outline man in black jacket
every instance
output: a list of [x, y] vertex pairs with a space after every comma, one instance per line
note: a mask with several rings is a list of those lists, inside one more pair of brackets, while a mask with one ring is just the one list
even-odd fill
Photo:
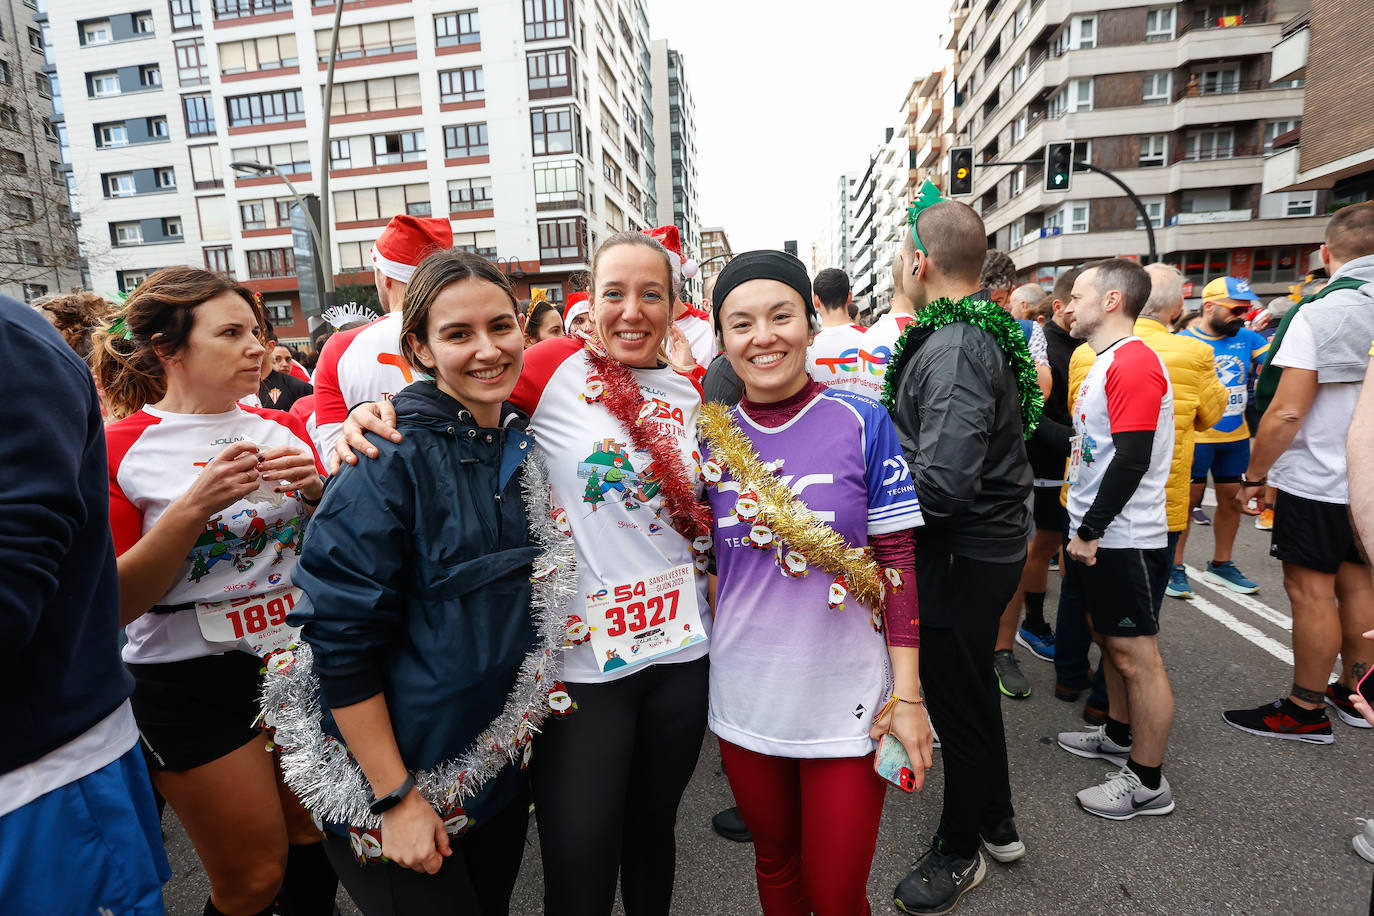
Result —
[[[898, 366], [893, 414], [926, 520], [916, 547], [916, 577], [921, 609], [921, 675], [927, 707], [940, 738], [946, 773], [942, 820], [931, 847], [896, 891], [897, 905], [911, 913], [943, 913], [983, 878], [986, 868], [979, 843], [999, 861], [1010, 862], [1025, 855], [1014, 821], [999, 697], [992, 662], [999, 617], [1018, 585], [1032, 522], [1026, 503], [1033, 479], [1025, 448], [1017, 379], [997, 338], [988, 330], [962, 319], [939, 326], [910, 326]], [[920, 210], [903, 245], [903, 289], [920, 313], [939, 298], [986, 300], [977, 284], [986, 249], [986, 230], [980, 217], [963, 203], [944, 201]]]

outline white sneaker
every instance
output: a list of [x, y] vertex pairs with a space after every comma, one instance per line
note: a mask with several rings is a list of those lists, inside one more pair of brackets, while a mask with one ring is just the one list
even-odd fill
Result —
[[1353, 837], [1352, 845], [1357, 854], [1367, 861], [1374, 862], [1374, 819], [1355, 818], [1357, 825], [1361, 827], [1362, 832]]
[[1106, 760], [1123, 767], [1128, 760], [1131, 748], [1118, 745], [1106, 735], [1104, 724], [1086, 731], [1078, 731], [1062, 732], [1058, 734], [1058, 743], [1061, 748], [1080, 757]]
[[1076, 796], [1080, 805], [1086, 812], [1111, 820], [1127, 820], [1139, 815], [1163, 815], [1171, 813], [1175, 807], [1168, 781], [1162, 777], [1159, 789], [1151, 790], [1144, 786], [1137, 774], [1126, 765], [1119, 771], [1110, 773], [1104, 783], [1078, 792]]

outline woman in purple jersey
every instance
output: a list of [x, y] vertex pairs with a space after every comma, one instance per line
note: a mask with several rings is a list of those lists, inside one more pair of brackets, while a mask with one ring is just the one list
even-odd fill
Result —
[[[912, 758], [911, 781], [919, 789], [931, 759], [932, 735], [920, 696], [912, 530], [923, 520], [892, 421], [876, 401], [816, 384], [807, 374], [806, 351], [816, 323], [806, 269], [796, 258], [777, 251], [753, 251], [735, 257], [717, 280], [715, 322], [722, 349], [744, 383], [744, 399], [732, 410], [709, 406], [703, 413], [703, 464], [715, 520], [713, 536], [719, 580], [711, 651], [709, 724], [720, 740], [723, 762], [743, 819], [754, 837], [759, 896], [765, 914], [868, 914], [866, 892], [886, 784], [874, 771], [874, 738], [890, 731]], [[807, 510], [789, 520], [781, 509], [803, 501]]]

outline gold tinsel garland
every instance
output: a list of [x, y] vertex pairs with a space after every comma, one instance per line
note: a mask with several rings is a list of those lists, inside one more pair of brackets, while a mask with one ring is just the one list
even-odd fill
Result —
[[720, 403], [708, 403], [701, 409], [698, 424], [711, 450], [711, 458], [723, 465], [735, 479], [758, 495], [758, 519], [770, 528], [778, 540], [802, 554], [809, 564], [832, 574], [844, 576], [848, 592], [869, 608], [880, 608], [885, 593], [880, 568], [865, 549], [851, 547], [842, 535], [816, 517], [762, 462], [747, 436], [730, 417], [729, 409]]

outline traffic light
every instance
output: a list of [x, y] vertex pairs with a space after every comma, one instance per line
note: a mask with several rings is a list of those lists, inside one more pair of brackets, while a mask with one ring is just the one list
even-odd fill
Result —
[[1073, 161], [1074, 143], [1070, 141], [1048, 143], [1044, 157], [1044, 189], [1051, 192], [1066, 191], [1070, 189]]
[[969, 195], [973, 193], [973, 148], [969, 146], [953, 147], [949, 154], [949, 193], [950, 197]]

